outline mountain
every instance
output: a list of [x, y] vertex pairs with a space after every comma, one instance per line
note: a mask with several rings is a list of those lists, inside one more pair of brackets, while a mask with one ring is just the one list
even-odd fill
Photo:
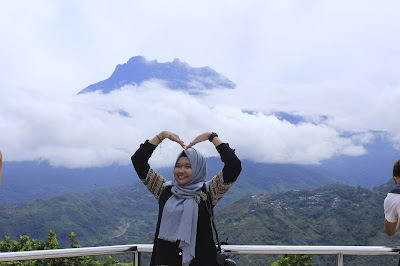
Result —
[[[294, 189], [312, 189], [322, 185], [338, 182], [345, 184], [369, 187], [381, 185], [390, 177], [393, 162], [399, 158], [399, 151], [392, 146], [383, 133], [379, 133], [371, 144], [364, 145], [368, 153], [361, 156], [340, 156], [325, 160], [319, 165], [306, 166], [289, 164], [265, 164], [248, 162], [243, 162], [243, 171], [238, 181], [242, 189], [236, 192], [232, 199], [236, 199], [254, 193], [279, 192]], [[2, 186], [0, 186], [0, 205], [19, 203], [50, 196], [82, 191], [87, 189], [125, 184], [131, 184], [138, 179], [131, 165], [123, 166], [115, 165], [111, 166], [81, 169], [71, 169], [60, 167], [52, 167], [46, 162], [4, 162]], [[149, 61], [144, 56], [136, 56], [129, 59], [127, 63], [119, 65], [108, 79], [86, 87], [79, 93], [88, 93], [97, 91], [108, 93], [125, 85], [139, 85], [143, 82], [154, 79], [163, 80], [170, 89], [199, 90], [220, 87], [233, 89], [236, 85], [227, 78], [208, 67], [194, 68], [178, 59], [172, 62], [158, 63], [157, 60]], [[303, 117], [280, 112], [273, 113], [278, 119], [285, 120], [293, 124], [298, 124], [304, 121]], [[214, 169], [214, 173], [218, 172], [222, 167], [219, 159], [209, 158], [209, 167]], [[171, 169], [156, 169], [162, 174], [169, 176]], [[254, 112], [250, 110], [246, 110], [250, 115]], [[120, 115], [125, 115], [122, 110]]]
[[136, 56], [129, 59], [127, 63], [121, 65], [117, 65], [116, 69], [108, 79], [99, 82], [91, 85], [79, 92], [81, 94], [99, 91], [103, 93], [107, 93], [120, 88], [126, 85], [139, 85], [145, 81], [156, 79], [165, 81], [167, 86], [172, 89], [195, 90], [194, 91], [222, 87], [232, 89], [236, 87], [234, 83], [224, 76], [209, 67], [194, 68], [176, 58], [173, 62], [158, 63], [157, 60], [149, 61], [144, 56]]
[[[242, 160], [242, 172], [238, 181], [240, 188], [231, 199], [236, 200], [244, 196], [260, 193], [282, 192], [294, 189], [304, 190], [316, 188], [320, 186], [337, 182], [350, 185], [357, 185], [368, 188], [381, 185], [391, 178], [393, 162], [399, 158], [399, 152], [392, 147], [390, 143], [383, 138], [376, 138], [373, 143], [365, 145], [368, 153], [361, 156], [342, 156], [323, 161], [321, 165], [267, 164], [253, 162]], [[3, 165], [3, 176], [0, 188], [0, 205], [14, 204], [42, 198], [90, 189], [125, 184], [132, 184], [138, 180], [132, 165], [115, 165], [104, 167], [77, 169], [50, 166], [47, 161], [35, 162], [11, 162], [5, 161]], [[220, 159], [215, 157], [207, 160], [210, 175], [215, 174], [223, 167]], [[156, 169], [167, 178], [171, 178], [171, 168]]]
[[[91, 189], [127, 184], [133, 184], [139, 180], [135, 171], [132, 165], [123, 166], [115, 165], [95, 168], [73, 169], [61, 167], [51, 167], [48, 162], [3, 162], [3, 177], [2, 184], [0, 188], [0, 205], [7, 205], [20, 203], [37, 199], [47, 198], [51, 196], [59, 195]], [[326, 174], [322, 174], [306, 167], [297, 165], [281, 165], [253, 163], [243, 159], [242, 164], [243, 170], [237, 182], [241, 189], [232, 188], [234, 192], [231, 198], [223, 198], [223, 204], [227, 204], [244, 196], [251, 195], [255, 193], [261, 193], [285, 191], [292, 189], [311, 189], [319, 186], [336, 182], [337, 180], [330, 177]], [[207, 163], [209, 175], [208, 180], [224, 167], [219, 157], [207, 158]], [[167, 179], [172, 179], [172, 167], [155, 169]]]
[[[339, 184], [334, 184], [307, 191], [289, 191], [280, 193], [256, 195], [243, 198], [233, 204], [227, 206], [216, 212], [217, 228], [221, 239], [229, 239], [229, 244], [268, 245], [340, 245], [397, 246], [400, 241], [400, 232], [391, 238], [385, 235], [383, 224], [383, 202], [386, 195], [393, 183], [391, 179], [385, 184], [375, 189], [368, 189], [357, 186], [351, 186]], [[345, 256], [345, 265], [397, 265], [398, 258], [391, 256]], [[278, 258], [268, 255], [241, 255], [233, 257], [239, 265], [269, 265]], [[315, 256], [316, 265], [335, 265], [334, 256]]]
[[133, 166], [123, 166], [115, 165], [104, 167], [99, 167], [78, 169], [74, 169], [62, 167], [52, 167], [47, 161], [35, 162], [6, 162], [3, 163], [3, 172], [2, 183], [0, 187], [0, 205], [16, 204], [37, 199], [46, 198], [51, 196], [77, 192], [93, 188], [97, 188], [109, 186], [114, 186], [122, 184], [133, 184], [137, 179]]
[[48, 230], [55, 229], [59, 243], [63, 247], [67, 247], [70, 232], [75, 232], [79, 243], [85, 246], [95, 246], [106, 245], [128, 230], [134, 232], [131, 241], [149, 234], [154, 228], [157, 217], [157, 203], [155, 199], [142, 184], [138, 183], [134, 185], [122, 185], [113, 187], [92, 189], [83, 192], [66, 194], [43, 199], [34, 200], [21, 204], [4, 206], [0, 206], [0, 236], [8, 235], [14, 239], [20, 235], [27, 235], [36, 239], [45, 239]]
[[[311, 165], [305, 166], [310, 170], [315, 171], [321, 174], [326, 174], [335, 179], [340, 183], [352, 185], [358, 185], [369, 188], [383, 184], [388, 178], [392, 177], [392, 173], [393, 163], [400, 158], [400, 150], [394, 146], [387, 132], [381, 131], [369, 131], [374, 137], [370, 143], [363, 144], [364, 149], [367, 150], [365, 154], [357, 156], [342, 155], [323, 160], [319, 165]], [[299, 115], [294, 115], [282, 112], [276, 112], [271, 114], [276, 116], [279, 120], [288, 122], [295, 125], [302, 123], [307, 122], [305, 118]], [[249, 110], [245, 110], [246, 113], [253, 115], [257, 114], [257, 112]], [[326, 119], [326, 117], [321, 117], [321, 119]]]
[[[397, 246], [400, 240], [400, 233], [388, 238], [383, 231], [383, 201], [392, 183], [391, 179], [386, 184], [373, 189], [337, 184], [326, 185], [312, 190], [297, 191], [293, 190], [279, 193], [257, 194], [243, 198], [216, 211], [215, 216], [218, 232], [222, 240], [228, 239], [229, 244], [266, 245], [350, 245]], [[0, 206], [0, 236], [8, 235], [13, 239], [19, 239], [19, 235], [27, 235], [32, 238], [46, 240], [48, 230], [55, 230], [60, 245], [64, 247], [69, 244], [69, 235], [72, 231], [76, 233], [78, 242], [83, 246], [116, 245], [138, 243], [152, 243], [158, 213], [156, 200], [141, 183], [94, 189], [38, 200], [16, 205]], [[345, 256], [346, 265], [395, 265], [398, 258], [393, 256]], [[233, 258], [241, 265], [270, 265], [279, 256], [263, 255], [238, 255]], [[334, 265], [334, 256], [314, 256], [317, 265]], [[240, 189], [239, 184], [234, 184], [236, 188]]]
[[392, 178], [393, 163], [400, 158], [400, 154], [399, 150], [395, 148], [391, 142], [386, 139], [385, 134], [381, 133], [382, 134], [377, 134], [373, 142], [363, 145], [367, 152], [366, 154], [359, 156], [346, 156], [344, 155], [323, 161], [320, 166], [311, 166], [308, 168], [321, 173], [329, 173], [330, 176], [336, 179], [341, 183], [352, 185], [358, 185], [369, 188], [383, 184], [387, 180]]

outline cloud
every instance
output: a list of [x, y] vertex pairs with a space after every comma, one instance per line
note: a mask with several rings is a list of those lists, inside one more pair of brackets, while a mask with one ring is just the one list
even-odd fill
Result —
[[322, 123], [336, 130], [339, 134], [348, 133], [359, 134], [369, 131], [386, 131], [398, 136], [400, 127], [393, 117], [400, 111], [400, 107], [397, 103], [400, 98], [400, 85], [385, 84], [372, 82], [366, 77], [353, 79], [349, 78], [311, 82], [305, 84], [285, 82], [279, 83], [272, 83], [250, 82], [242, 84], [235, 90], [228, 94], [223, 91], [215, 91], [208, 97], [204, 97], [204, 102], [214, 106], [222, 100], [234, 106], [240, 107], [244, 110], [259, 111], [268, 114], [283, 112], [300, 116], [307, 121], [318, 124]]
[[[181, 91], [175, 91], [164, 88], [161, 83], [149, 82], [138, 87], [126, 86], [109, 94], [92, 93], [59, 98], [52, 96], [25, 94], [1, 107], [0, 124], [2, 150], [7, 160], [48, 160], [52, 165], [71, 167], [91, 167], [115, 164], [129, 164], [130, 157], [142, 142], [153, 137], [164, 129], [177, 133], [187, 143], [203, 132], [216, 130], [224, 141], [231, 143], [241, 158], [259, 162], [313, 164], [340, 154], [359, 155], [365, 152], [363, 147], [349, 138], [342, 137], [335, 129], [324, 124], [302, 123], [295, 125], [279, 120], [274, 115], [266, 115], [260, 112], [253, 114], [243, 112], [241, 108], [223, 103], [211, 105], [205, 103], [201, 97], [193, 96]], [[164, 166], [172, 164], [180, 149], [179, 145], [166, 141], [155, 152], [151, 162], [156, 166]], [[206, 156], [217, 156], [215, 149], [208, 142], [199, 144], [197, 148]], [[223, 90], [227, 94], [235, 90]]]
[[[187, 142], [203, 131], [215, 130], [235, 147], [242, 158], [266, 162], [316, 163], [340, 154], [359, 155], [365, 152], [362, 145], [372, 140], [371, 131], [386, 131], [395, 145], [400, 143], [400, 127], [396, 119], [399, 112], [400, 86], [400, 37], [396, 32], [400, 25], [399, 1], [336, 1], [332, 2], [310, 1], [218, 1], [187, 2], [177, 1], [62, 1], [41, 0], [37, 1], [2, 1], [0, 5], [0, 28], [4, 38], [0, 45], [0, 147], [4, 153], [5, 160], [50, 160], [52, 164], [73, 167], [87, 167], [116, 163], [129, 164], [129, 156], [144, 140], [165, 129], [180, 133]], [[160, 83], [147, 83], [140, 87], [125, 88], [108, 95], [75, 95], [85, 87], [109, 77], [117, 64], [122, 64], [135, 55], [145, 55], [148, 60], [171, 61], [176, 57], [194, 67], [209, 66], [239, 85], [235, 90], [214, 90], [205, 95], [194, 97], [181, 92], [165, 90]], [[159, 166], [171, 163], [179, 148], [167, 143], [162, 144], [161, 155], [157, 150], [152, 159]], [[278, 120], [272, 113], [285, 112], [303, 117], [306, 122], [295, 125]], [[198, 146], [207, 156], [217, 155], [205, 142]]]

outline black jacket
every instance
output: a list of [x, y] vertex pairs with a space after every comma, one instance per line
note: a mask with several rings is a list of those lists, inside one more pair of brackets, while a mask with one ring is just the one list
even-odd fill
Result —
[[[163, 208], [168, 199], [172, 196], [171, 186], [162, 186], [167, 180], [150, 168], [148, 161], [156, 147], [147, 141], [139, 146], [140, 147], [131, 158], [132, 162], [139, 177], [146, 186], [159, 202], [159, 213], [156, 231], [154, 239], [154, 246], [150, 265], [157, 265], [182, 266], [182, 259], [178, 242], [170, 242], [158, 238], [159, 231]], [[197, 265], [206, 266], [218, 265], [216, 261], [216, 254], [217, 250], [214, 241], [210, 218], [206, 205], [207, 194], [202, 192], [201, 196], [195, 198], [199, 205], [199, 209], [197, 229], [195, 257], [189, 265], [193, 266]], [[241, 172], [241, 164], [234, 152], [225, 142], [216, 147], [224, 163], [224, 167], [220, 173], [212, 178], [209, 189], [213, 208], [233, 184]]]

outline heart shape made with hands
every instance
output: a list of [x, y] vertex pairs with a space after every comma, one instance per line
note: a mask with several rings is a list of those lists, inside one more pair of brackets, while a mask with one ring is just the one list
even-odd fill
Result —
[[185, 150], [195, 145], [208, 139], [211, 134], [211, 132], [206, 132], [202, 134], [201, 134], [195, 138], [187, 145], [185, 144], [183, 140], [180, 139], [178, 135], [171, 132], [165, 132], [164, 135], [164, 137], [169, 139], [172, 141], [176, 142], [182, 146]]

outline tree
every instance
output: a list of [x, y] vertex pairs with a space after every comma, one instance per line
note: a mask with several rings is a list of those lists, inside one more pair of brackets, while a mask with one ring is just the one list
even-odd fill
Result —
[[313, 259], [313, 255], [306, 255], [294, 254], [290, 254], [288, 255], [283, 255], [279, 258], [281, 259], [274, 262], [273, 262], [272, 266], [312, 266], [314, 263]]
[[[56, 234], [53, 230], [49, 230], [48, 237], [47, 241], [34, 240], [36, 239], [30, 240], [29, 236], [23, 235], [20, 236], [20, 241], [11, 240], [11, 238], [6, 235], [4, 240], [0, 242], [0, 252], [8, 252], [25, 251], [40, 250], [59, 249], [60, 247], [59, 243], [57, 239]], [[79, 256], [81, 257], [64, 258], [46, 259], [25, 261], [23, 262], [19, 261], [11, 262], [0, 262], [0, 265], [22, 265], [49, 266], [78, 265], [89, 266], [100, 265], [100, 263], [92, 258], [88, 256]], [[76, 240], [76, 234], [72, 231], [70, 235], [71, 248], [79, 248], [80, 246]], [[107, 261], [109, 263], [106, 265], [113, 265], [110, 263], [118, 263], [118, 260], [112, 259], [111, 255]]]

